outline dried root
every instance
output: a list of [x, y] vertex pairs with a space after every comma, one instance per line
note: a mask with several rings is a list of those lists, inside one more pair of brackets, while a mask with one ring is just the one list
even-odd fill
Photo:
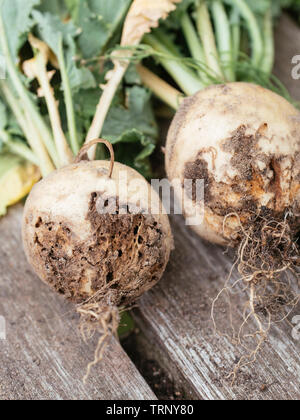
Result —
[[[241, 358], [230, 375], [234, 383], [241, 368], [254, 363], [260, 350], [268, 337], [272, 324], [282, 321], [287, 318], [300, 301], [299, 289], [300, 285], [300, 278], [299, 274], [300, 258], [299, 244], [296, 243], [295, 219], [289, 210], [280, 221], [274, 218], [268, 210], [264, 209], [259, 215], [254, 215], [247, 228], [243, 227], [238, 214], [234, 213], [227, 216], [224, 221], [224, 228], [228, 217], [236, 216], [240, 223], [240, 241], [237, 259], [230, 273], [224, 288], [213, 302], [212, 317], [216, 331], [221, 335], [230, 337], [235, 345], [240, 347], [248, 353]], [[234, 328], [231, 300], [237, 286], [242, 286], [243, 291], [247, 293], [248, 299], [244, 311], [241, 325], [238, 331]], [[229, 308], [230, 318], [230, 333], [218, 332], [216, 317], [216, 307], [224, 298]], [[240, 276], [237, 280], [233, 280], [234, 268], [237, 268]]]
[[92, 368], [102, 360], [106, 348], [113, 336], [117, 337], [117, 333], [120, 321], [119, 309], [117, 307], [106, 305], [99, 303], [86, 303], [77, 308], [77, 312], [81, 315], [80, 326], [80, 331], [85, 342], [92, 338], [97, 331], [100, 335], [95, 352], [94, 360], [88, 364], [86, 374], [83, 379], [84, 384], [86, 384]]

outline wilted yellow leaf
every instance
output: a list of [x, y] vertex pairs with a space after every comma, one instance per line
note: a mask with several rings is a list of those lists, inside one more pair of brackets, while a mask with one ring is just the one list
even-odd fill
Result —
[[124, 26], [121, 44], [123, 46], [135, 45], [139, 44], [145, 34], [150, 32], [152, 28], [157, 27], [160, 19], [165, 19], [169, 14], [171, 12], [176, 9], [176, 3], [182, 2], [179, 0], [135, 0], [132, 5], [127, 16]]
[[9, 157], [3, 166], [6, 166], [5, 171], [1, 171], [0, 182], [0, 217], [6, 214], [7, 207], [17, 203], [29, 193], [35, 183], [38, 182], [41, 177], [40, 171], [36, 166], [14, 157]]

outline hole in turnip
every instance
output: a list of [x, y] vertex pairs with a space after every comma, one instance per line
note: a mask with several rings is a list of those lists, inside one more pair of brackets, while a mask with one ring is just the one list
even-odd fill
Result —
[[41, 217], [39, 217], [35, 225], [36, 228], [40, 228], [43, 222]]
[[109, 283], [113, 280], [113, 272], [109, 272], [107, 275], [106, 280], [107, 285]]

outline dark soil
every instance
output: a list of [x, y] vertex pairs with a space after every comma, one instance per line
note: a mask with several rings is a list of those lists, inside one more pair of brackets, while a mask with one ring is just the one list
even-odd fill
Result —
[[122, 345], [128, 355], [135, 364], [137, 368], [159, 400], [183, 400], [185, 399], [183, 394], [177, 387], [170, 377], [160, 366], [157, 361], [153, 360], [147, 358], [138, 344], [137, 345], [139, 331], [135, 330], [131, 335], [122, 340]]

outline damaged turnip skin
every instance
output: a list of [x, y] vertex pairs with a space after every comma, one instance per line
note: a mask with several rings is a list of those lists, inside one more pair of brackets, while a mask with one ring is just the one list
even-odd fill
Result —
[[[205, 209], [204, 220], [201, 225], [193, 227], [201, 237], [211, 242], [223, 245], [238, 245], [241, 228], [246, 228], [253, 217], [263, 211], [278, 221], [283, 220], [287, 211], [292, 215], [293, 226], [299, 227], [300, 217], [300, 116], [299, 111], [283, 98], [262, 87], [246, 83], [230, 83], [232, 84], [212, 86], [186, 99], [181, 106], [170, 128], [166, 148], [166, 169], [170, 181], [180, 179], [182, 187], [184, 179], [204, 179], [205, 189], [204, 205]], [[185, 200], [192, 201], [195, 197], [194, 191], [184, 191]], [[176, 183], [177, 195], [181, 196], [180, 184]]]
[[[88, 301], [101, 306], [127, 307], [160, 280], [168, 262], [173, 243], [172, 235], [168, 217], [161, 212], [159, 198], [145, 179], [131, 168], [115, 162], [111, 180], [109, 176], [109, 161], [82, 161], [56, 171], [36, 185], [33, 189], [26, 203], [23, 221], [23, 234], [24, 248], [29, 262], [40, 279], [75, 304], [81, 305]], [[144, 186], [138, 190], [139, 207], [146, 210], [149, 206], [150, 194], [152, 194], [152, 214], [119, 214], [137, 201], [137, 191], [133, 190], [128, 192], [128, 202], [123, 202], [124, 188], [117, 189], [116, 193], [111, 192], [111, 181], [115, 181], [118, 186], [119, 177], [129, 186], [132, 180], [137, 180]], [[117, 214], [99, 214], [97, 204], [101, 198], [109, 207], [111, 198], [115, 199]]]

